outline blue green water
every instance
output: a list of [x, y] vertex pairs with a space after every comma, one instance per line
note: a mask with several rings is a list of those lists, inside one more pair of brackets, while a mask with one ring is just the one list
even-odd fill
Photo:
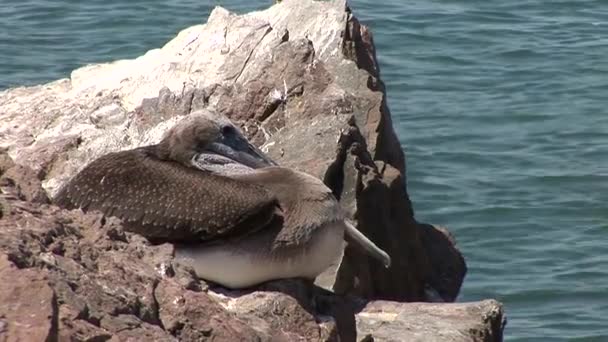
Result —
[[[505, 303], [509, 321], [506, 331], [507, 341], [608, 341], [608, 3], [600, 0], [524, 1], [389, 0], [381, 1], [360, 0], [350, 2], [356, 15], [372, 27], [395, 126], [408, 157], [409, 190], [419, 220], [449, 226], [468, 262], [469, 272], [461, 293], [461, 301], [495, 298]], [[215, 4], [240, 12], [268, 7], [270, 1], [175, 0], [171, 1], [73, 0], [2, 0], [0, 7], [0, 88], [44, 82], [67, 76], [71, 70], [85, 64], [138, 56], [147, 50], [161, 46], [183, 28], [204, 21]]]

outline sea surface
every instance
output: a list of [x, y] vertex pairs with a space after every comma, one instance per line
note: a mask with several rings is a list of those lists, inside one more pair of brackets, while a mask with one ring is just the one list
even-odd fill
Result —
[[[597, 0], [525, 1], [477, 0], [356, 0], [350, 2], [355, 14], [372, 28], [395, 127], [407, 156], [409, 188], [418, 220], [444, 225], [453, 232], [470, 268], [459, 301], [495, 298], [505, 303], [508, 320], [505, 338], [509, 341], [608, 341], [608, 2]], [[31, 85], [69, 76], [70, 71], [86, 64], [139, 56], [149, 49], [160, 47], [184, 27], [204, 22], [213, 7], [219, 4], [238, 13], [268, 7], [271, 1], [232, 0], [133, 0], [0, 0], [0, 89], [21, 85]]]

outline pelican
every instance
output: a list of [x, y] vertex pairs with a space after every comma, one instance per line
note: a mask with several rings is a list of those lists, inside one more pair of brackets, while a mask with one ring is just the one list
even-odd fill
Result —
[[67, 209], [98, 210], [106, 215], [121, 218], [126, 230], [142, 235], [154, 243], [169, 242], [175, 244], [175, 260], [193, 268], [198, 277], [232, 289], [245, 288], [270, 280], [299, 277], [313, 279], [340, 257], [343, 251], [345, 238], [389, 267], [390, 257], [355, 228], [346, 218], [343, 210], [329, 188], [318, 179], [305, 173], [279, 166], [246, 139], [240, 130], [226, 118], [205, 110], [188, 115], [169, 130], [158, 144], [107, 154], [90, 163], [63, 186], [54, 198], [56, 204]]

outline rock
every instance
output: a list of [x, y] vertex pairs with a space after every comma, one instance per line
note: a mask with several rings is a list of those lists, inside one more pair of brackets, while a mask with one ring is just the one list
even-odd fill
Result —
[[262, 339], [257, 331], [227, 311], [207, 293], [190, 291], [184, 291], [183, 287], [173, 281], [163, 279], [157, 287], [154, 294], [159, 306], [159, 316], [164, 328], [179, 340], [198, 341], [207, 339], [213, 336], [214, 340], [229, 341], [256, 341]]
[[[425, 289], [430, 280], [439, 279], [433, 263], [446, 247], [453, 257], [441, 262], [461, 275], [467, 272], [458, 250], [448, 241], [432, 248], [423, 243], [424, 231], [416, 222], [406, 188], [405, 158], [393, 128], [370, 31], [358, 22], [343, 2], [285, 1], [266, 10], [239, 16], [217, 7], [211, 14], [207, 24], [187, 28], [161, 49], [155, 49], [136, 59], [89, 66], [74, 71], [70, 78], [35, 87], [11, 89], [0, 93], [0, 146], [6, 148], [17, 164], [32, 168], [52, 196], [60, 185], [91, 160], [107, 152], [158, 142], [163, 132], [181, 116], [200, 108], [210, 108], [226, 115], [242, 126], [248, 136], [280, 164], [310, 173], [322, 179], [330, 186], [361, 230], [392, 256], [393, 266], [387, 270], [374, 260], [352, 248], [347, 248], [343, 261], [323, 276], [321, 284], [336, 291], [365, 297], [413, 301], [426, 300]], [[460, 287], [461, 276], [445, 284], [446, 300], [453, 300]], [[22, 191], [21, 197], [33, 196], [44, 202], [40, 195]]]
[[501, 304], [493, 300], [486, 300], [481, 302], [440, 304], [430, 303], [401, 303], [381, 301], [370, 302], [361, 312], [356, 314], [358, 336], [372, 336], [368, 341], [382, 342], [397, 341], [418, 341], [422, 342], [441, 341], [466, 342], [485, 342], [502, 341], [502, 333], [506, 320]]
[[[368, 301], [380, 298], [400, 301], [455, 300], [467, 268], [448, 232], [416, 222], [407, 191], [405, 158], [393, 128], [370, 31], [352, 15], [343, 0], [328, 2], [287, 0], [266, 10], [239, 16], [217, 7], [206, 24], [187, 28], [164, 46], [135, 59], [88, 66], [74, 71], [69, 78], [38, 86], [16, 88], [0, 92], [0, 253], [4, 253], [7, 276], [20, 278], [5, 289], [13, 292], [23, 279], [32, 281], [40, 292], [23, 300], [49, 301], [36, 317], [36, 336], [46, 339], [105, 340], [143, 339], [156, 340], [356, 340], [355, 314]], [[68, 212], [48, 204], [47, 192], [52, 196], [61, 184], [96, 157], [114, 151], [158, 142], [165, 131], [182, 116], [202, 107], [222, 113], [241, 126], [246, 135], [279, 163], [318, 176], [331, 188], [359, 229], [390, 254], [394, 263], [389, 270], [349, 246], [342, 260], [318, 279], [318, 284], [339, 294], [293, 280], [272, 283], [248, 291], [226, 293], [194, 278], [191, 271], [174, 263], [172, 245], [153, 245], [140, 236], [124, 232], [119, 221], [96, 213]], [[0, 333], [17, 334], [10, 323], [26, 319], [29, 307], [0, 317]], [[462, 311], [454, 311], [454, 327], [458, 314], [464, 315], [458, 330], [476, 332], [477, 323]], [[406, 308], [408, 304], [392, 303], [395, 307]]]
[[49, 199], [45, 191], [41, 186], [41, 182], [30, 167], [21, 165], [14, 165], [0, 175], [0, 187], [5, 188], [9, 187], [13, 189], [12, 195], [22, 200], [43, 203], [50, 203]]
[[[264, 338], [273, 341], [338, 341], [338, 328], [332, 316], [324, 316], [311, 307], [315, 300], [312, 296], [314, 289], [308, 284], [303, 284], [294, 279], [288, 281], [279, 281], [278, 285], [272, 282], [254, 292], [246, 291], [223, 291], [215, 294], [214, 297], [221, 302], [223, 307], [240, 318], [249, 326], [254, 327], [263, 334]], [[292, 289], [303, 289], [311, 294], [301, 297]], [[276, 290], [282, 286], [283, 290]], [[285, 285], [289, 286], [285, 290]]]
[[462, 283], [466, 273], [466, 267], [465, 260], [455, 246], [454, 238], [445, 227], [424, 224], [420, 224], [421, 237], [423, 245], [429, 253], [428, 253], [433, 271], [430, 275], [427, 281], [427, 290], [436, 291], [439, 296], [436, 300], [426, 300], [429, 301], [435, 301], [452, 302], [456, 300]]
[[47, 282], [47, 274], [43, 270], [27, 269], [20, 270], [11, 263], [7, 255], [0, 251], [0, 341], [45, 341], [57, 331], [57, 299], [54, 292]]
[[0, 149], [0, 175], [1, 177], [4, 173], [15, 165], [14, 161], [11, 158], [7, 153], [8, 152], [4, 149]]

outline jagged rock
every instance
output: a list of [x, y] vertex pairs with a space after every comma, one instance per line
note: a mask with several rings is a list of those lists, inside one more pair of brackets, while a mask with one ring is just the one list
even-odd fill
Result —
[[[345, 1], [320, 2], [291, 0], [261, 11], [239, 16], [217, 7], [206, 24], [187, 28], [161, 49], [152, 50], [139, 58], [75, 69], [70, 78], [39, 86], [10, 89], [0, 93], [0, 146], [16, 163], [0, 152], [0, 253], [4, 253], [7, 276], [34, 280], [44, 300], [51, 298], [50, 316], [38, 316], [37, 334], [53, 339], [98, 340], [139, 338], [151, 340], [294, 340], [355, 340], [355, 316], [365, 299], [381, 298], [404, 301], [455, 300], [467, 268], [451, 237], [432, 227], [416, 222], [406, 188], [405, 158], [394, 132], [370, 32], [345, 8]], [[246, 134], [280, 164], [307, 172], [324, 180], [356, 222], [356, 226], [392, 256], [393, 266], [388, 270], [356, 250], [347, 247], [342, 261], [320, 277], [318, 283], [344, 296], [337, 296], [311, 285], [290, 281], [255, 291], [221, 294], [193, 277], [191, 271], [173, 263], [171, 244], [154, 246], [140, 236], [124, 232], [119, 221], [93, 213], [68, 212], [51, 205], [40, 184], [52, 195], [71, 176], [93, 159], [108, 152], [158, 142], [162, 134], [182, 116], [200, 108], [210, 108], [228, 116], [242, 127]], [[0, 340], [25, 315], [0, 311]], [[7, 291], [17, 291], [19, 281], [8, 285]], [[462, 327], [465, 331], [472, 321], [463, 319]]]

